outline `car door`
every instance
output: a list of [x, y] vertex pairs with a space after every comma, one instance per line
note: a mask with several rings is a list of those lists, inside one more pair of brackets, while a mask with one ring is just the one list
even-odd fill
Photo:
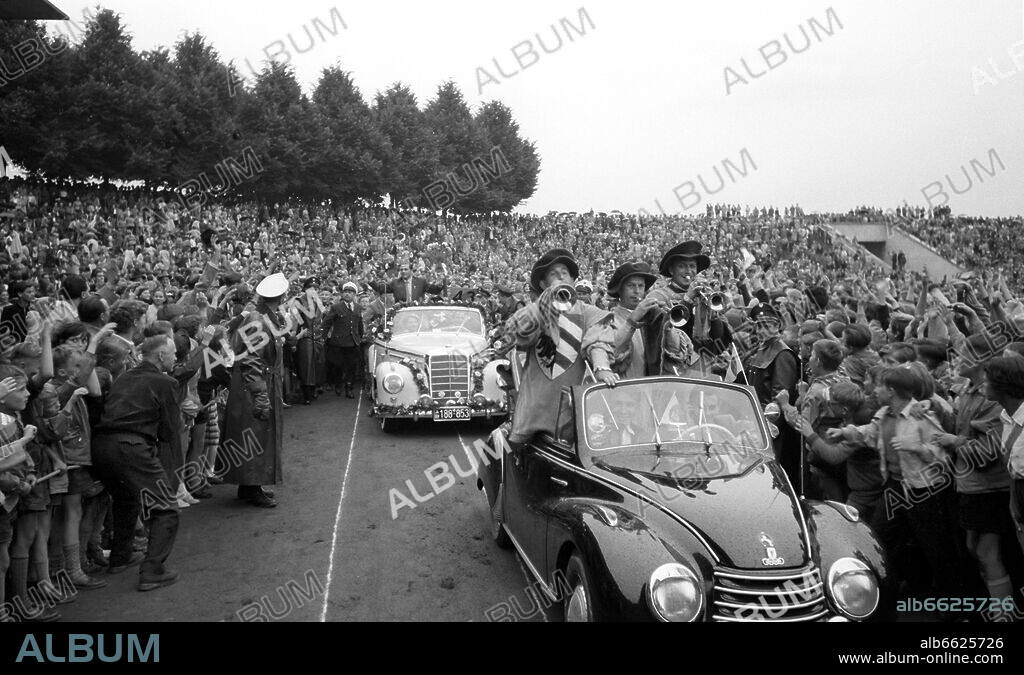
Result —
[[562, 392], [555, 436], [540, 434], [533, 441], [510, 455], [506, 464], [506, 487], [512, 507], [506, 510], [513, 536], [527, 557], [534, 573], [548, 581], [547, 540], [548, 523], [555, 503], [570, 494], [577, 477], [566, 465], [572, 456], [570, 445], [555, 437], [567, 435], [565, 429], [573, 430], [571, 391], [567, 388]]

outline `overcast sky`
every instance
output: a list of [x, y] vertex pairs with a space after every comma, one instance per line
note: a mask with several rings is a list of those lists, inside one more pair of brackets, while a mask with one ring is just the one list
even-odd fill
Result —
[[[184, 30], [203, 32], [225, 58], [259, 69], [267, 46], [283, 40], [302, 86], [309, 92], [322, 67], [337, 64], [350, 71], [367, 100], [399, 79], [412, 87], [423, 105], [443, 80], [454, 79], [472, 107], [499, 98], [513, 110], [524, 136], [536, 142], [543, 163], [536, 195], [518, 210], [526, 212], [637, 210], [683, 212], [673, 189], [702, 175], [711, 191], [720, 183], [713, 169], [727, 159], [739, 168], [744, 147], [757, 167], [709, 198], [697, 182], [703, 201], [688, 213], [702, 212], [706, 201], [779, 206], [798, 203], [808, 210], [846, 210], [862, 203], [887, 208], [903, 203], [927, 205], [921, 189], [949, 174], [960, 191], [968, 184], [961, 169], [975, 160], [989, 170], [993, 148], [1006, 170], [995, 164], [996, 177], [968, 167], [974, 186], [962, 196], [949, 192], [954, 213], [1014, 215], [1024, 213], [1024, 54], [1018, 71], [1007, 51], [1024, 52], [1023, 0], [893, 0], [665, 2], [582, 0], [515, 3], [453, 0], [348, 2], [339, 0], [242, 1], [108, 0], [101, 5], [120, 13], [139, 50], [172, 45]], [[772, 57], [778, 67], [769, 71], [758, 49], [773, 40], [780, 41], [787, 58]], [[523, 57], [526, 69], [519, 68], [511, 48], [528, 39], [540, 55]], [[332, 7], [348, 26], [335, 36], [314, 27], [314, 18], [330, 29]], [[93, 1], [53, 0], [75, 19]], [[800, 26], [810, 35], [810, 47], [796, 55], [782, 35], [800, 50], [805, 42]], [[485, 68], [494, 79], [478, 86], [478, 67]], [[840, 23], [827, 36], [829, 6]], [[697, 199], [685, 185], [677, 191], [691, 204]], [[308, 47], [307, 26], [316, 44], [304, 54], [296, 51]], [[724, 68], [734, 68], [728, 95]], [[558, 51], [553, 24], [564, 42]], [[818, 21], [818, 41], [808, 20]], [[537, 33], [552, 53], [538, 47]], [[935, 206], [943, 201], [932, 186]]]

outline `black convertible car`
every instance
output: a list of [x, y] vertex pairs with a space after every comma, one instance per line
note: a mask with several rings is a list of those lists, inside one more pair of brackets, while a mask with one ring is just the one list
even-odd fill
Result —
[[675, 377], [626, 380], [612, 389], [600, 384], [563, 389], [555, 436], [546, 435], [512, 452], [498, 431], [490, 442], [505, 448], [500, 460], [480, 469], [480, 482], [491, 506], [493, 536], [500, 547], [514, 547], [566, 620], [757, 621], [859, 621], [876, 618], [885, 595], [890, 593], [883, 550], [855, 510], [839, 503], [807, 501], [799, 496], [772, 455], [770, 426], [751, 391], [743, 386]]

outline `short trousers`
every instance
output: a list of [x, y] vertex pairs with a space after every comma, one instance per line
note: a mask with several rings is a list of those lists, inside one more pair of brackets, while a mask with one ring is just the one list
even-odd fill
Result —
[[68, 488], [67, 493], [73, 495], [82, 494], [86, 496], [93, 496], [99, 493], [94, 486], [98, 481], [90, 472], [90, 467], [86, 466], [80, 466], [80, 468], [72, 470], [68, 472]]
[[983, 493], [960, 493], [959, 498], [959, 523], [964, 529], [985, 533], [1007, 534], [1013, 532], [1013, 524], [1007, 505], [1009, 495], [1007, 491], [998, 491]]

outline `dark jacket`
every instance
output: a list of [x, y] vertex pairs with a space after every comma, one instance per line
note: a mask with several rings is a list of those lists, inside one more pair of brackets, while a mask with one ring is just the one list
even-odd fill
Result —
[[408, 298], [406, 282], [400, 278], [393, 279], [385, 285], [382, 283], [371, 283], [370, 285], [377, 293], [382, 294], [386, 291], [393, 293], [395, 302], [414, 302], [422, 299], [427, 293], [434, 294], [440, 294], [444, 290], [442, 286], [428, 283], [425, 279], [413, 276], [410, 280], [412, 284], [412, 296]]
[[362, 309], [357, 302], [353, 302], [355, 308], [352, 312], [346, 303], [340, 302], [333, 305], [324, 319], [323, 324], [327, 336], [326, 341], [327, 345], [338, 347], [351, 347], [358, 346], [362, 343], [363, 328]]

